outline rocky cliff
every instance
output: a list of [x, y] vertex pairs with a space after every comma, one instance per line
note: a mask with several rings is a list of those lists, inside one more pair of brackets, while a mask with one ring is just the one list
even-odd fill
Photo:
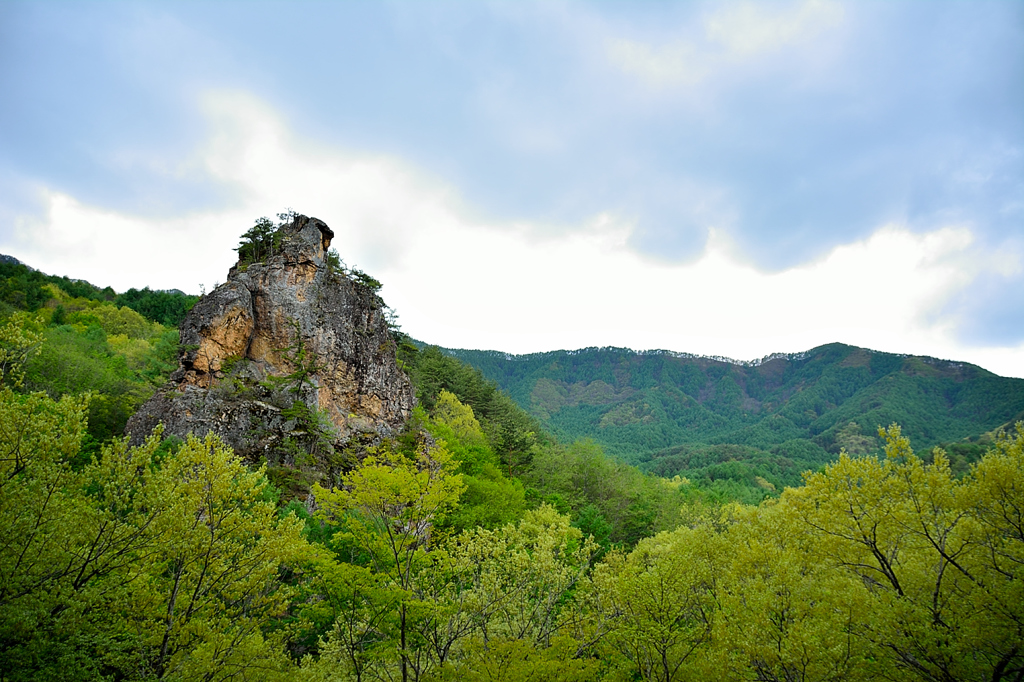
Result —
[[321, 220], [299, 216], [277, 230], [269, 256], [252, 264], [241, 261], [230, 270], [227, 282], [199, 300], [182, 323], [179, 365], [168, 383], [133, 416], [125, 429], [134, 444], [142, 441], [158, 423], [164, 423], [165, 435], [217, 434], [249, 461], [266, 461], [271, 468], [303, 473], [304, 478], [331, 476], [352, 463], [359, 450], [402, 428], [413, 406], [413, 393], [407, 375], [397, 366], [394, 344], [383, 311], [383, 303], [374, 290], [330, 264], [326, 253], [334, 234]]

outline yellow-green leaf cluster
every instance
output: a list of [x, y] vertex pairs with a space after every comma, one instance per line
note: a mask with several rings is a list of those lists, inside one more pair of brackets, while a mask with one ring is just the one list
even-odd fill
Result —
[[309, 556], [299, 521], [292, 516], [281, 518], [265, 494], [267, 483], [262, 471], [250, 471], [216, 437], [191, 438], [175, 452], [162, 447], [158, 433], [136, 449], [119, 440], [85, 466], [76, 464], [85, 424], [86, 399], [67, 397], [55, 402], [43, 394], [19, 395], [5, 388], [0, 393], [0, 668], [8, 679], [226, 679], [270, 679], [295, 667], [283, 650], [286, 629], [270, 627], [289, 610], [290, 588], [279, 579], [282, 566], [299, 566]]

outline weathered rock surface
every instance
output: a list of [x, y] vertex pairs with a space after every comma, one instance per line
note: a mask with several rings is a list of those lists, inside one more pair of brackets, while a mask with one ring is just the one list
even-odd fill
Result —
[[324, 259], [334, 233], [322, 221], [301, 216], [283, 228], [280, 249], [263, 263], [232, 267], [227, 282], [199, 300], [182, 323], [179, 365], [168, 383], [129, 420], [126, 430], [134, 444], [143, 441], [158, 423], [164, 423], [165, 435], [217, 434], [249, 461], [265, 460], [272, 466], [300, 467], [328, 475], [349, 463], [352, 451], [396, 432], [404, 425], [413, 406], [413, 392], [407, 376], [397, 365], [394, 344], [384, 316], [383, 303], [372, 289], [332, 270]]

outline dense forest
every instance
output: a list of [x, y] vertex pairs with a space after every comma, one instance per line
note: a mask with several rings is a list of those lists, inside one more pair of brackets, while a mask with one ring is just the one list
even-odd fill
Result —
[[[111, 303], [118, 307], [128, 307], [154, 322], [175, 328], [198, 297], [175, 290], [169, 291], [152, 291], [147, 287], [141, 290], [132, 288], [119, 295], [109, 286], [102, 289], [82, 280], [69, 279], [65, 276], [46, 275], [27, 266], [8, 256], [0, 256], [0, 311], [7, 315], [13, 310], [35, 311], [55, 300], [59, 309], [62, 296], [90, 301]], [[63, 322], [58, 313], [57, 323]]]
[[[653, 374], [645, 386], [600, 373], [552, 378], [529, 412], [482, 371], [440, 349], [415, 343], [394, 328], [395, 353], [415, 386], [417, 405], [404, 431], [367, 451], [338, 477], [299, 491], [272, 478], [261, 463], [243, 461], [215, 437], [165, 438], [159, 430], [138, 448], [119, 437], [127, 418], [177, 366], [178, 340], [168, 304], [145, 307], [146, 289], [133, 298], [6, 264], [0, 341], [0, 680], [493, 680], [1020, 680], [1024, 670], [1024, 426], [976, 439], [956, 466], [942, 449], [916, 456], [907, 435], [926, 444], [967, 436], [949, 425], [958, 413], [886, 428], [876, 436], [870, 420], [898, 416], [900, 388], [866, 411], [864, 386], [843, 385], [838, 369], [831, 382], [800, 392], [816, 369], [798, 366], [779, 383], [807, 396], [785, 402], [767, 385], [759, 395], [759, 418], [742, 416], [745, 396], [725, 415], [698, 387], [695, 399], [711, 420], [732, 419], [733, 433], [769, 431], [780, 418], [796, 425], [811, 454], [773, 453], [774, 441], [713, 438], [697, 422], [678, 439], [667, 422], [657, 458], [630, 457], [599, 440], [600, 430], [573, 432], [552, 418], [570, 406], [621, 406], [667, 379]], [[1012, 417], [1013, 402], [983, 375], [968, 401], [988, 432]], [[728, 448], [751, 455], [733, 458], [736, 476], [692, 478], [677, 473], [728, 465]], [[831, 398], [837, 429], [815, 428], [815, 401]], [[797, 482], [769, 468], [783, 459], [812, 470]], [[652, 405], [648, 421], [624, 408], [621, 427], [649, 425], [664, 417]], [[708, 362], [706, 373], [727, 387], [731, 370]], [[625, 393], [625, 401], [597, 403], [588, 392]], [[660, 469], [650, 463], [671, 456], [686, 464]], [[748, 397], [754, 379], [730, 379]], [[749, 467], [765, 452], [764, 476]], [[182, 314], [194, 301], [174, 293]]]
[[758, 487], [777, 490], [800, 483], [803, 470], [816, 470], [843, 452], [881, 455], [885, 440], [878, 437], [878, 428], [896, 422], [920, 448], [944, 447], [955, 472], [962, 474], [986, 451], [999, 428], [1009, 428], [1024, 416], [1024, 380], [1001, 377], [966, 363], [878, 352], [835, 343], [800, 353], [774, 355], [757, 362], [741, 362], [662, 351], [637, 352], [615, 348], [593, 348], [515, 356], [493, 351], [449, 350], [443, 351], [470, 364], [502, 388], [548, 430], [563, 440], [591, 437], [613, 456], [664, 477], [679, 475], [709, 487], [728, 480], [755, 495]]
[[[198, 297], [181, 293], [131, 289], [119, 295], [109, 287], [102, 289], [80, 280], [46, 275], [8, 258], [0, 258], [0, 319], [9, 320], [33, 340], [19, 357], [23, 363], [23, 391], [42, 391], [56, 400], [65, 395], [89, 395], [87, 429], [83, 446], [85, 453], [97, 454], [99, 444], [121, 435], [128, 418], [177, 365], [178, 337], [177, 326]], [[10, 351], [12, 341], [6, 340], [3, 347]]]

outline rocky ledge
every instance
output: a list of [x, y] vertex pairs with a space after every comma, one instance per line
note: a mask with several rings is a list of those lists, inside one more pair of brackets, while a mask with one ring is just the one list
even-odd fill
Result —
[[200, 299], [181, 324], [179, 366], [166, 384], [129, 421], [125, 431], [137, 445], [161, 422], [167, 436], [215, 433], [250, 462], [266, 461], [270, 467], [315, 478], [332, 477], [349, 465], [362, 449], [403, 428], [415, 401], [409, 379], [396, 363], [395, 347], [377, 292], [330, 264], [327, 254], [334, 233], [321, 220], [299, 216], [277, 230], [271, 255], [256, 263], [239, 262], [230, 270], [227, 282]]

